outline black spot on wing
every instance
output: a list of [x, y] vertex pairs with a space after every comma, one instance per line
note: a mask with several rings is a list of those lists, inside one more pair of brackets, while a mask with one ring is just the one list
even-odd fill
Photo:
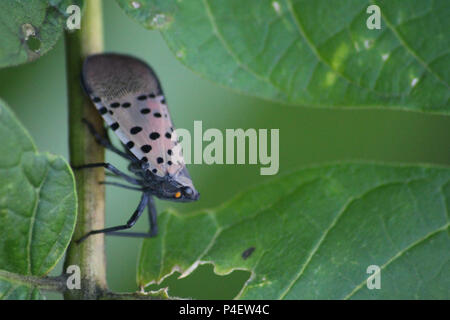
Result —
[[112, 124], [110, 125], [112, 126], [110, 126], [113, 131], [117, 130], [119, 127], [119, 123], [115, 122]]
[[154, 132], [150, 134], [149, 137], [149, 138], [153, 140], [157, 140], [160, 136], [161, 135], [157, 132]]
[[134, 128], [133, 126], [130, 130], [130, 132], [133, 136], [134, 135], [142, 131], [142, 127], [136, 126]]
[[142, 152], [147, 153], [151, 151], [152, 149], [153, 148], [149, 145], [143, 145], [141, 148]]

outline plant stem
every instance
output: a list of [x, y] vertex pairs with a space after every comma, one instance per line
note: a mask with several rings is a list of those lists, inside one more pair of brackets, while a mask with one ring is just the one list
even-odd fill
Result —
[[[103, 121], [88, 98], [84, 93], [81, 86], [80, 75], [84, 58], [90, 54], [102, 52], [103, 48], [102, 9], [101, 0], [90, 0], [85, 2], [84, 13], [81, 22], [81, 29], [74, 31], [65, 31], [65, 37], [69, 114], [69, 143], [70, 161], [72, 165], [78, 165], [99, 162], [104, 162], [104, 149], [96, 143], [82, 122], [83, 117], [92, 123], [98, 132], [104, 133]], [[72, 240], [66, 255], [64, 266], [64, 271], [70, 265], [79, 265], [81, 272], [81, 290], [69, 290], [64, 293], [64, 299], [95, 299], [107, 290], [106, 273], [106, 264], [103, 235], [97, 235], [87, 238], [80, 246]], [[104, 180], [104, 169], [89, 169], [87, 170], [75, 171], [78, 199], [78, 217], [73, 239], [77, 239], [91, 230], [104, 228], [104, 186], [98, 183]]]
[[34, 286], [39, 287], [40, 290], [63, 292], [67, 290], [66, 283], [66, 276], [52, 277], [47, 277], [27, 276], [9, 272], [8, 271], [0, 270], [0, 278], [5, 278], [13, 281], [20, 284], [28, 286]]

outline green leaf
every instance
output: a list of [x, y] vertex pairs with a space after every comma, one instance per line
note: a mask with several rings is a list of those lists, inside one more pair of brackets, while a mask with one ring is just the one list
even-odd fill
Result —
[[62, 157], [49, 154], [38, 153], [29, 135], [3, 101], [0, 100], [0, 236], [0, 269], [23, 275], [43, 276], [51, 270], [62, 256], [70, 241], [76, 221], [76, 198], [74, 177], [68, 164]]
[[[141, 287], [160, 281], [176, 270], [185, 276], [194, 270], [198, 264], [212, 263], [216, 273], [223, 275], [238, 269], [251, 271], [251, 277], [237, 297], [244, 299], [449, 299], [450, 275], [449, 207], [450, 203], [450, 168], [364, 164], [340, 164], [302, 169], [244, 193], [217, 209], [186, 215], [170, 212], [163, 213], [159, 219], [161, 234], [157, 238], [144, 240], [138, 265], [138, 282]], [[369, 290], [366, 285], [367, 268], [374, 264], [381, 268], [381, 289]]]
[[[306, 105], [318, 107], [369, 107], [410, 110], [449, 114], [450, 40], [448, 36], [450, 7], [447, 0], [426, 1], [420, 0], [378, 0], [374, 1], [348, 0], [335, 1], [323, 0], [255, 0], [251, 1], [233, 0], [222, 1], [202, 0], [183, 1], [173, 0], [116, 0], [122, 8], [146, 28], [157, 28], [161, 31], [171, 50], [180, 61], [195, 72], [215, 82], [247, 94], [295, 105]], [[366, 23], [370, 15], [366, 11], [371, 4], [377, 4], [381, 9], [381, 29], [368, 30]]]
[[32, 61], [38, 58], [50, 50], [56, 43], [66, 26], [66, 22], [70, 15], [66, 11], [70, 5], [77, 5], [82, 8], [83, 0], [9, 0], [0, 2], [0, 68], [10, 66], [16, 65]]

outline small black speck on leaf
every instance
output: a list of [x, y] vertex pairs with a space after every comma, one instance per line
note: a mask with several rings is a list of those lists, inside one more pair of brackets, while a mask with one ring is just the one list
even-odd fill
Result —
[[247, 249], [242, 253], [242, 257], [244, 260], [250, 257], [254, 251], [255, 249], [255, 247], [251, 247]]

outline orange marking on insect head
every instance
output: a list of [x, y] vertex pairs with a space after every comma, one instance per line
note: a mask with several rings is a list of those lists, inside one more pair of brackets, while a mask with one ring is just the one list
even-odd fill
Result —
[[181, 192], [178, 192], [175, 194], [175, 198], [180, 198], [181, 196]]

